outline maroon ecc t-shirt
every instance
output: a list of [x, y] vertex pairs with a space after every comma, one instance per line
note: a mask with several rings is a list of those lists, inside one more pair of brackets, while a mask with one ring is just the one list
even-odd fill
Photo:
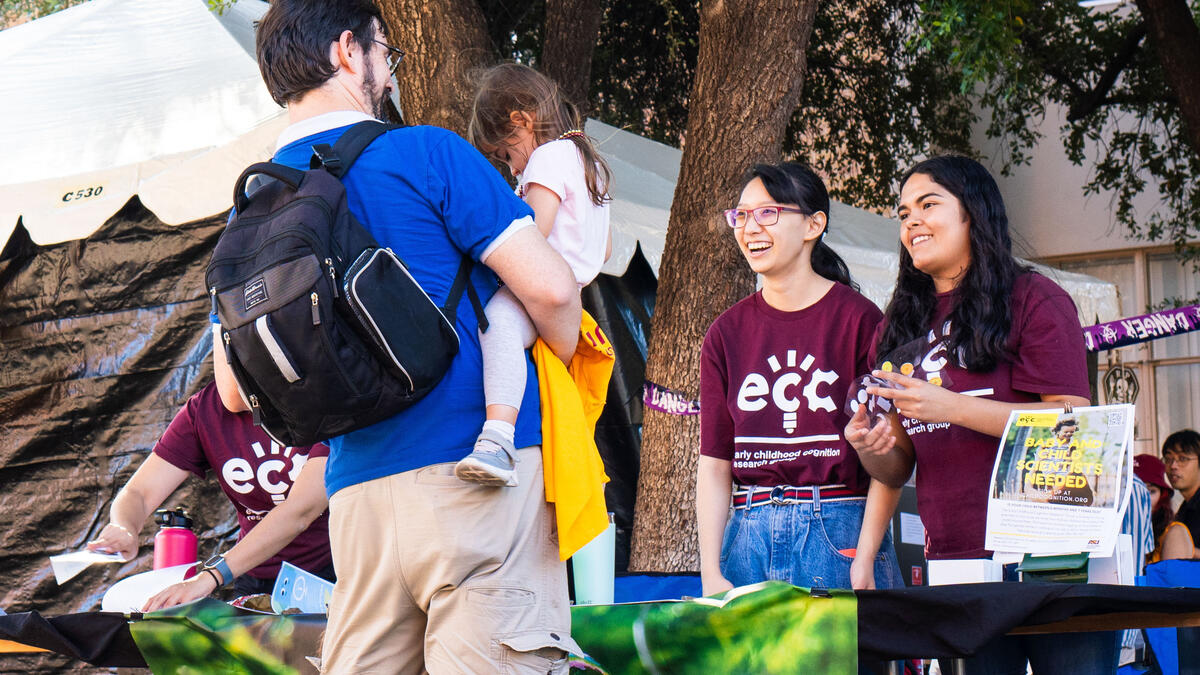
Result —
[[[285, 499], [306, 461], [312, 457], [328, 457], [329, 449], [323, 444], [298, 448], [282, 447], [254, 424], [250, 413], [231, 413], [221, 403], [215, 383], [210, 383], [187, 401], [153, 449], [154, 453], [171, 464], [203, 479], [210, 468], [214, 471], [222, 489], [234, 504], [240, 527], [239, 540], [269, 513], [272, 508]], [[269, 579], [276, 577], [283, 560], [311, 572], [319, 572], [332, 563], [328, 533], [328, 515], [327, 511], [269, 560], [246, 573], [254, 578]]]
[[[930, 348], [923, 365], [927, 371], [941, 370], [949, 376], [949, 389], [958, 393], [1012, 403], [1037, 402], [1043, 393], [1089, 397], [1084, 340], [1074, 304], [1069, 295], [1045, 276], [1030, 272], [1016, 278], [1011, 299], [1011, 326], [1008, 344], [1014, 360], [1001, 362], [990, 372], [971, 372], [962, 367], [961, 359], [948, 354], [942, 343], [950, 328], [948, 318], [958, 297], [954, 291], [938, 295], [938, 306], [928, 337]], [[900, 417], [913, 443], [916, 457], [916, 487], [919, 513], [926, 530], [926, 554], [928, 559], [965, 559], [991, 556], [984, 548], [989, 480], [1001, 439], [947, 423], [928, 423]]]
[[844, 284], [835, 283], [825, 296], [807, 308], [789, 313], [769, 306], [758, 292], [742, 300], [718, 317], [704, 337], [701, 368], [701, 455], [731, 461], [734, 479], [738, 484], [763, 486], [790, 485], [798, 486], [843, 484], [865, 495], [870, 481], [843, 434], [848, 418], [843, 412], [849, 387], [855, 378], [869, 369], [867, 358], [872, 336], [882, 315], [874, 304]]

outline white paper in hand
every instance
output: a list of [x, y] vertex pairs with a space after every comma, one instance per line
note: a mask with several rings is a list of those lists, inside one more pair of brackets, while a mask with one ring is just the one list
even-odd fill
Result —
[[127, 562], [119, 553], [102, 553], [84, 549], [84, 550], [53, 556], [49, 556], [56, 581], [60, 585], [77, 575], [92, 564], [97, 563]]
[[114, 584], [102, 597], [101, 610], [107, 612], [118, 612], [122, 613], [141, 612], [147, 601], [159, 592], [176, 583], [183, 581], [190, 570], [196, 567], [194, 562], [150, 571], [128, 577]]

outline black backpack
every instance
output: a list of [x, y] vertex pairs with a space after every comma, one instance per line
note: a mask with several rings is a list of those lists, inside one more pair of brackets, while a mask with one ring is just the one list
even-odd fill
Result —
[[[465, 288], [483, 330], [487, 328], [481, 304], [470, 283], [471, 259], [463, 257], [444, 307], [438, 308], [390, 249], [382, 248], [350, 212], [341, 179], [361, 152], [377, 137], [394, 126], [368, 120], [354, 125], [332, 146], [316, 144], [308, 172], [271, 162], [256, 163], [241, 173], [234, 190], [235, 213], [218, 240], [205, 276], [215, 313], [220, 316], [222, 347], [255, 422], [276, 440], [288, 446], [305, 446], [385, 420], [425, 396], [442, 378], [460, 347], [455, 327], [455, 312]], [[246, 196], [247, 182], [255, 175], [273, 178]]]

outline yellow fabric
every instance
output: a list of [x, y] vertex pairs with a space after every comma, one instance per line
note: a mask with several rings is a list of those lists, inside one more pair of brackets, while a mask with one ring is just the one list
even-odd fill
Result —
[[560, 559], [565, 560], [607, 528], [608, 520], [603, 485], [608, 482], [595, 440], [595, 426], [604, 405], [614, 362], [614, 354], [611, 344], [591, 316], [583, 311], [578, 347], [568, 368], [539, 337], [532, 350], [538, 376], [541, 404], [544, 477], [547, 502], [555, 503]]

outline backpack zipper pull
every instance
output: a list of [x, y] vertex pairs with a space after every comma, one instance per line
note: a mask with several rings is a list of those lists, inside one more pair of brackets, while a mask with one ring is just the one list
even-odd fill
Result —
[[261, 407], [255, 394], [249, 394], [249, 403], [250, 401], [253, 422], [257, 427], [262, 425]]
[[314, 326], [320, 325], [321, 321], [318, 305], [319, 297], [315, 290], [311, 295], [311, 304], [312, 322]]
[[330, 278], [331, 284], [335, 298], [339, 297], [337, 285], [336, 271], [333, 266], [332, 259], [327, 257], [324, 261], [328, 269], [328, 273]]
[[209, 292], [211, 301], [211, 315], [218, 315], [217, 291], [216, 287], [214, 286], [209, 288]]
[[224, 345], [225, 355], [227, 363], [232, 363], [231, 344], [231, 340], [229, 332], [223, 330], [222, 334], [222, 338]]

